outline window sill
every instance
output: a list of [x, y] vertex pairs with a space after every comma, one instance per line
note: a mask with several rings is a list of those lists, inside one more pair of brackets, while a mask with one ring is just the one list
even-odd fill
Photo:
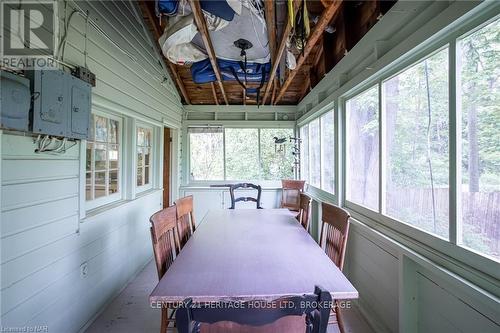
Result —
[[80, 223], [84, 223], [88, 220], [98, 215], [108, 211], [119, 207], [132, 202], [136, 200], [147, 196], [163, 190], [161, 189], [155, 189], [151, 188], [153, 189], [146, 190], [137, 194], [135, 200], [122, 199], [94, 208], [87, 210], [84, 218], [80, 219]]
[[103, 205], [86, 211], [85, 218], [81, 219], [79, 223], [84, 223], [88, 219], [96, 216], [111, 209], [113, 209], [121, 206], [129, 202], [133, 201], [134, 200], [128, 200], [122, 199]]
[[306, 184], [305, 193], [310, 196], [313, 200], [318, 201], [331, 203], [336, 204], [338, 204], [336, 195], [308, 184]]
[[163, 191], [163, 189], [157, 189], [150, 187], [148, 188], [142, 189], [138, 188], [138, 190], [136, 193], [136, 199], [139, 198], [146, 196], [157, 191]]

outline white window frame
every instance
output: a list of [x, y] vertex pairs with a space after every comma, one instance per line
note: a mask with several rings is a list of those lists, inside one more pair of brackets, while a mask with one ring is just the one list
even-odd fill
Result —
[[[338, 204], [339, 202], [339, 178], [339, 163], [338, 163], [340, 154], [339, 147], [339, 138], [338, 114], [335, 107], [331, 107], [320, 113], [313, 116], [305, 122], [301, 123], [298, 127], [298, 131], [302, 135], [301, 131], [303, 127], [308, 127], [308, 137], [304, 138], [309, 150], [309, 157], [308, 161], [304, 162], [303, 163], [301, 155], [301, 166], [304, 163], [308, 164], [309, 171], [308, 175], [304, 175], [302, 168], [301, 171], [302, 179], [306, 180], [307, 186], [307, 191], [315, 200], [322, 201]], [[322, 171], [324, 163], [323, 160], [323, 154], [324, 150], [323, 143], [322, 118], [329, 113], [333, 113], [334, 125], [334, 146], [332, 147], [334, 155], [334, 165], [331, 166], [334, 177], [333, 192], [328, 191], [323, 188], [323, 176]], [[318, 187], [310, 183], [311, 179], [311, 147], [310, 126], [311, 122], [317, 120], [319, 123], [319, 138], [320, 160], [320, 183]]]
[[[335, 195], [336, 173], [335, 174], [336, 155], [335, 140], [336, 136], [335, 127], [335, 113], [333, 109], [329, 111], [324, 113], [318, 117], [320, 122], [320, 155], [321, 165], [320, 170], [321, 178], [320, 176], [321, 181], [320, 182], [321, 184], [320, 189], [332, 195]], [[334, 181], [333, 184], [333, 192], [328, 191], [324, 187], [323, 171], [325, 167], [324, 163], [325, 157], [324, 159], [325, 150], [329, 147], [323, 147], [323, 139], [327, 136], [323, 132], [323, 128], [324, 118], [331, 113], [333, 117], [334, 127], [334, 132], [332, 133], [334, 141], [334, 146], [329, 148], [333, 150], [333, 165], [331, 165]]]
[[[310, 140], [309, 135], [309, 122], [299, 127], [298, 132], [302, 140], [301, 145], [301, 155], [300, 157], [301, 161], [300, 167], [301, 165], [300, 174], [300, 179], [304, 180], [307, 182], [305, 183], [310, 183], [310, 175], [309, 164], [310, 159], [309, 144]], [[303, 155], [304, 152], [304, 148], [307, 144], [308, 155], [306, 161]], [[303, 128], [307, 128], [307, 137], [303, 137], [302, 134]], [[304, 166], [307, 165], [307, 172], [305, 172], [303, 166]]]
[[381, 129], [381, 116], [382, 118], [380, 95], [381, 97], [381, 87], [380, 82], [376, 82], [378, 83], [365, 86], [361, 90], [357, 90], [356, 92], [344, 97], [343, 106], [343, 135], [342, 144], [344, 148], [343, 160], [343, 164], [342, 166], [344, 171], [343, 176], [343, 196], [345, 199], [345, 203], [346, 207], [353, 208], [351, 207], [359, 208], [363, 211], [376, 212], [380, 212], [382, 203], [381, 194], [379, 188], [378, 199], [378, 209], [374, 210], [365, 206], [361, 204], [350, 201], [347, 198], [347, 180], [349, 172], [347, 166], [347, 152], [348, 148], [347, 137], [347, 102], [352, 99], [364, 93], [373, 88], [377, 87], [378, 91], [379, 98], [378, 105], [378, 112], [379, 140], [379, 186], [380, 188], [381, 180], [380, 173], [382, 172], [383, 168], [380, 167], [381, 160], [382, 146], [380, 145], [382, 136], [383, 136]]
[[[226, 174], [226, 129], [254, 129], [258, 130], [259, 145], [258, 149], [259, 153], [259, 173], [262, 174], [261, 139], [261, 129], [290, 129], [293, 136], [296, 136], [296, 132], [295, 127], [292, 123], [285, 125], [279, 123], [263, 124], [262, 123], [256, 124], [226, 124], [222, 125], [219, 123], [215, 124], [199, 123], [194, 122], [185, 125], [183, 132], [186, 138], [184, 141], [186, 146], [184, 157], [184, 162], [186, 167], [185, 178], [186, 176], [185, 185], [188, 186], [196, 186], [217, 185], [229, 183], [248, 182], [254, 182], [266, 187], [273, 188], [281, 187], [281, 179], [271, 180], [263, 180], [261, 174], [258, 179], [248, 179], [228, 180]], [[191, 154], [189, 133], [188, 129], [190, 126], [203, 127], [217, 126], [222, 127], [223, 141], [223, 163], [224, 179], [204, 180], [191, 180]]]
[[[322, 168], [322, 157], [321, 150], [322, 150], [321, 146], [322, 142], [321, 123], [320, 117], [316, 117], [309, 122], [309, 126], [308, 130], [309, 138], [308, 140], [309, 144], [309, 182], [311, 186], [317, 189], [321, 189], [322, 177], [321, 166]], [[313, 184], [311, 183], [313, 171], [312, 157], [311, 159], [313, 149], [315, 149], [315, 143], [317, 144], [317, 148], [319, 151], [319, 177], [318, 184]], [[317, 121], [318, 127], [318, 133], [317, 142], [312, 142], [311, 131], [311, 123]]]
[[[461, 181], [460, 177], [461, 158], [458, 154], [457, 146], [460, 142], [461, 128], [460, 119], [457, 113], [457, 69], [457, 41], [487, 25], [500, 17], [489, 13], [485, 13], [476, 17], [452, 32], [426, 45], [415, 52], [403, 56], [392, 64], [374, 75], [346, 93], [339, 95], [338, 99], [342, 114], [342, 161], [340, 166], [342, 170], [342, 204], [351, 211], [351, 215], [355, 218], [378, 230], [384, 230], [390, 234], [392, 231], [421, 243], [430, 248], [446, 254], [479, 270], [500, 279], [498, 268], [499, 262], [492, 257], [461, 245], [458, 237], [461, 226], [457, 217], [459, 205], [458, 189]], [[385, 148], [383, 143], [384, 137], [383, 133], [384, 127], [383, 117], [382, 82], [440, 51], [448, 47], [449, 83], [449, 175], [450, 179], [449, 200], [450, 209], [449, 218], [449, 239], [445, 239], [437, 235], [430, 233], [415, 226], [381, 214], [385, 196], [383, 183], [385, 179], [384, 168], [379, 168], [379, 210], [375, 211], [346, 200], [346, 116], [346, 101], [351, 98], [375, 85], [379, 85], [379, 134], [380, 146], [379, 167], [385, 162]]]
[[[134, 136], [135, 135], [133, 151], [134, 184], [137, 194], [153, 189], [153, 185], [155, 181], [155, 176], [158, 170], [156, 160], [157, 160], [156, 153], [156, 147], [157, 139], [156, 130], [155, 126], [142, 122], [136, 120]], [[150, 151], [149, 172], [149, 183], [142, 185], [137, 185], [137, 180], [138, 176], [137, 172], [138, 168], [138, 160], [137, 156], [139, 148], [137, 138], [139, 128], [145, 129], [151, 131]], [[143, 172], [143, 178], [145, 174], [144, 169], [144, 162], [142, 166]]]
[[[124, 161], [125, 141], [123, 127], [124, 122], [123, 118], [106, 112], [102, 112], [94, 109], [91, 114], [118, 121], [118, 152], [119, 156], [118, 167], [118, 192], [110, 195], [91, 200], [86, 200], [86, 172], [87, 174], [86, 165], [86, 154], [82, 154], [83, 164], [83, 181], [84, 183], [83, 188], [84, 190], [83, 199], [85, 203], [85, 209], [87, 212], [106, 205], [122, 200], [124, 193]], [[88, 142], [86, 139], [84, 143], [85, 145], [83, 151], [86, 152]]]

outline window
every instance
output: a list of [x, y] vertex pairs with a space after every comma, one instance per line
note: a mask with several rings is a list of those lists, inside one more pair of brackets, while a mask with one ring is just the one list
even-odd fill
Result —
[[[290, 137], [293, 137], [293, 129], [289, 128], [282, 129], [260, 129], [260, 141], [262, 173], [262, 179], [266, 180], [289, 179], [293, 179], [294, 175], [294, 157], [292, 149], [293, 145], [290, 141]], [[284, 138], [286, 142], [275, 144], [276, 139], [282, 142]]]
[[320, 188], [321, 182], [321, 168], [320, 145], [320, 132], [319, 119], [317, 118], [309, 123], [309, 131], [310, 139], [309, 143], [310, 157], [310, 184], [316, 187]]
[[225, 131], [225, 149], [226, 179], [229, 180], [243, 180], [247, 179], [252, 180], [260, 178], [259, 157], [259, 144], [258, 129], [227, 128]]
[[369, 208], [378, 211], [379, 199], [379, 132], [378, 111], [379, 107], [378, 96], [378, 86], [375, 86], [360, 94], [352, 98], [346, 102], [346, 199], [352, 202]]
[[99, 204], [108, 202], [110, 200], [102, 200], [108, 197], [112, 197], [120, 192], [120, 171], [121, 167], [120, 144], [120, 121], [116, 119], [94, 114], [91, 117], [91, 126], [87, 143], [86, 154], [86, 200], [96, 202]]
[[220, 180], [224, 179], [224, 168], [223, 161], [224, 157], [223, 138], [223, 128], [188, 128], [189, 134], [191, 180], [195, 181], [204, 180]]
[[326, 191], [330, 193], [334, 193], [334, 171], [335, 167], [334, 165], [335, 161], [334, 138], [334, 115], [333, 110], [323, 115], [320, 120], [321, 124], [321, 188]]
[[449, 232], [449, 175], [448, 74], [448, 49], [445, 49], [412, 66], [383, 83], [383, 90], [385, 134], [384, 147], [386, 153], [385, 170], [385, 197], [386, 203], [384, 213], [396, 219], [447, 239]]
[[145, 186], [150, 187], [151, 185], [151, 160], [152, 148], [151, 150], [153, 135], [153, 131], [151, 128], [143, 127], [137, 127], [137, 172], [136, 185], [139, 187]]
[[478, 252], [489, 255], [500, 262], [500, 118], [500, 43], [498, 37], [500, 33], [500, 19], [493, 22], [459, 41], [461, 52], [457, 57], [462, 66], [458, 69], [461, 76], [460, 90], [456, 94], [461, 96], [461, 152], [461, 164], [462, 184], [460, 192], [462, 210], [459, 214], [462, 234], [458, 236], [459, 243]]
[[302, 139], [301, 146], [301, 162], [301, 169], [300, 176], [301, 174], [301, 179], [305, 180], [309, 182], [309, 133], [309, 127], [308, 125], [304, 125], [304, 126], [300, 128], [300, 138]]
[[209, 127], [191, 127], [187, 129], [189, 134], [190, 166], [191, 181], [225, 180], [237, 181], [274, 180], [293, 178], [294, 174], [294, 158], [292, 144], [289, 138], [294, 136], [293, 128], [284, 128], [280, 129], [272, 128], [235, 128]]

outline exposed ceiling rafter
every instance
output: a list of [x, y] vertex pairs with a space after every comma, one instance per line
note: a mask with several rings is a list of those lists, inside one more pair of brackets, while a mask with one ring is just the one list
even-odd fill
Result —
[[[275, 0], [264, 0], [265, 14], [266, 21], [268, 33], [268, 40], [269, 42], [271, 59], [275, 59], [276, 47], [276, 25]], [[277, 85], [277, 79], [275, 76], [273, 81], [269, 80], [266, 85], [266, 91], [272, 87]], [[265, 96], [261, 104], [266, 104], [266, 100]]]
[[198, 0], [189, 0], [195, 21], [202, 38], [204, 44], [208, 54], [209, 59], [213, 68], [217, 81], [226, 105], [229, 105], [228, 99], [224, 87], [219, 67], [217, 61], [216, 56], [213, 45], [211, 41], [209, 33], [205, 19], [202, 11], [201, 6]]
[[[180, 77], [174, 64], [173, 64], [164, 57], [162, 52], [159, 50], [162, 60], [169, 70], [169, 74], [174, 78], [176, 84], [179, 89], [184, 100], [187, 105], [191, 104], [190, 99], [184, 84]], [[149, 26], [151, 27], [154, 36], [155, 42], [157, 42], [161, 35], [160, 27], [156, 24], [157, 18], [153, 14], [150, 9], [151, 8], [145, 4], [147, 3], [141, 3], [140, 7], [143, 12], [146, 16], [146, 17], [150, 22]], [[158, 44], [154, 43], [154, 46], [159, 49]]]
[[[287, 19], [287, 23], [281, 38], [280, 44], [277, 50], [272, 59], [272, 67], [269, 78], [268, 84], [267, 84], [263, 100], [263, 103], [265, 103], [273, 85], [272, 83], [276, 76], [277, 70], [279, 66], [279, 63], [285, 49], [287, 40], [290, 33], [292, 29], [292, 26], [289, 19]], [[295, 0], [294, 3], [294, 12], [297, 13], [299, 6], [299, 1]], [[267, 0], [266, 3], [267, 5]]]
[[283, 97], [294, 78], [299, 71], [315, 45], [322, 35], [326, 27], [332, 19], [336, 13], [338, 13], [342, 3], [343, 2], [339, 0], [335, 0], [331, 5], [324, 10], [322, 14], [310, 35], [304, 48], [304, 52], [299, 56], [295, 70], [289, 72], [289, 74], [280, 90], [280, 91], [273, 104], [277, 104], [281, 99]]

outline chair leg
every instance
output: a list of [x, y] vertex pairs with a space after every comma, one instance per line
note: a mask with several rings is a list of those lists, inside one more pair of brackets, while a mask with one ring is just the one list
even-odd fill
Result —
[[161, 324], [160, 333], [167, 333], [168, 326], [170, 319], [168, 313], [168, 309], [166, 308], [162, 308], [161, 320]]
[[340, 309], [337, 305], [335, 313], [337, 320], [338, 327], [340, 332], [342, 333], [346, 332], [345, 331], [344, 325], [342, 317], [340, 313]]

